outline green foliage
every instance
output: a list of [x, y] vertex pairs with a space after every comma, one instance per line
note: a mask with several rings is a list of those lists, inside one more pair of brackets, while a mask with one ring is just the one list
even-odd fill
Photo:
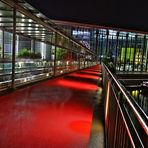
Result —
[[23, 48], [19, 51], [18, 56], [20, 58], [28, 58], [30, 54], [29, 50], [25, 49], [27, 48]]
[[59, 60], [66, 59], [67, 51], [61, 48], [58, 48], [57, 46], [56, 53], [56, 59]]
[[39, 53], [34, 53], [25, 48], [23, 48], [19, 51], [18, 56], [18, 58], [41, 58], [41, 54]]

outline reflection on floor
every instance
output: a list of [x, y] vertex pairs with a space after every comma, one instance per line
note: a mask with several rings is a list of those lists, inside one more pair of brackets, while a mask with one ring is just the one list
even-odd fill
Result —
[[90, 68], [61, 77], [44, 82], [18, 90], [16, 92], [0, 97], [0, 148], [87, 148], [90, 134], [90, 130], [92, 122], [93, 108], [93, 99], [96, 94], [99, 90], [99, 88], [97, 85], [99, 77], [98, 74], [100, 66], [95, 66]]

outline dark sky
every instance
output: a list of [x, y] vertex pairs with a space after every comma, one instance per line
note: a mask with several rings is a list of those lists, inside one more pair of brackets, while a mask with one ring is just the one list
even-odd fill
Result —
[[33, 6], [44, 14], [48, 17], [52, 19], [53, 19], [78, 22], [85, 23], [94, 24], [112, 27], [127, 29], [139, 30], [148, 32], [148, 4], [147, 6], [146, 0], [138, 0], [138, 2], [135, 1], [137, 0], [25, 0], [28, 2]]

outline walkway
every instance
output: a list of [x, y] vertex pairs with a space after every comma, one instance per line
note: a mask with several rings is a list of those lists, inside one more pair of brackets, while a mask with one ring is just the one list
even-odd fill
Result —
[[97, 84], [99, 77], [98, 73], [100, 68], [99, 66], [95, 66], [90, 68], [69, 74], [65, 76], [43, 82], [36, 85], [25, 87], [27, 88], [20, 89], [13, 93], [0, 97], [0, 148], [87, 148], [89, 140], [91, 126], [92, 122], [94, 97], [99, 89]]

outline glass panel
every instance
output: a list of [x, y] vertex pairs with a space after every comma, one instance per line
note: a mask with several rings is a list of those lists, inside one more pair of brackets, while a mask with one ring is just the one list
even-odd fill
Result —
[[58, 75], [69, 72], [70, 71], [69, 67], [70, 63], [70, 59], [71, 53], [66, 49], [58, 47], [56, 47], [56, 75]]

